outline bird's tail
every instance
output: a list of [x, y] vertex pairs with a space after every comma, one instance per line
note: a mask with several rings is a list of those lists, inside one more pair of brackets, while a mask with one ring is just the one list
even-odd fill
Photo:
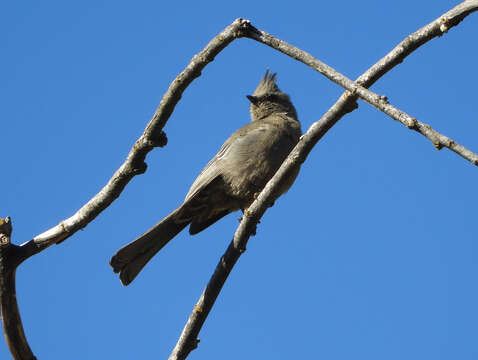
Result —
[[110, 263], [115, 273], [118, 273], [122, 284], [126, 286], [131, 283], [151, 258], [167, 244], [172, 239], [190, 223], [190, 220], [181, 220], [181, 216], [183, 205], [178, 208], [139, 237], [132, 242], [118, 250], [116, 254], [111, 258]]

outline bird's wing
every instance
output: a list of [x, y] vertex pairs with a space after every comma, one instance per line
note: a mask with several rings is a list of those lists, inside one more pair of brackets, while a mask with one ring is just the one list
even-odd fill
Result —
[[250, 123], [237, 130], [234, 134], [230, 136], [222, 146], [219, 151], [209, 162], [201, 172], [192, 185], [185, 199], [186, 202], [195, 196], [216, 178], [222, 174], [222, 170], [221, 163], [233, 154], [238, 158], [252, 155], [251, 152], [252, 145], [257, 144], [258, 141], [262, 141], [264, 137], [264, 132], [271, 130], [271, 125], [265, 123], [258, 126], [254, 123]]
[[229, 147], [227, 140], [222, 146], [218, 153], [214, 156], [204, 168], [195, 180], [191, 186], [189, 191], [185, 198], [184, 202], [186, 202], [196, 196], [196, 195], [216, 178], [220, 175], [220, 169], [218, 163], [222, 157]]

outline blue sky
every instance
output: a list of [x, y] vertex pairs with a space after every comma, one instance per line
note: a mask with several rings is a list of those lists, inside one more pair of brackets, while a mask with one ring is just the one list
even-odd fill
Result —
[[[190, 359], [296, 358], [353, 359], [476, 359], [478, 355], [478, 229], [476, 225], [478, 169], [446, 149], [439, 152], [425, 139], [360, 101], [358, 110], [342, 119], [312, 151], [293, 188], [268, 211], [230, 277], [202, 331], [199, 348], [191, 354]], [[349, 77], [356, 78], [406, 36], [459, 3], [452, 1], [421, 2], [405, 0], [398, 2], [249, 2], [70, 1], [12, 2], [1, 6], [2, 81], [0, 87], [3, 147], [0, 216], [12, 216], [14, 243], [23, 243], [71, 215], [101, 188], [121, 163], [153, 113], [168, 85], [206, 43], [237, 17], [250, 19], [254, 25], [307, 51]], [[147, 157], [148, 171], [132, 180], [121, 196], [89, 226], [64, 242], [28, 260], [17, 272], [17, 293], [28, 340], [38, 359], [113, 359], [167, 358], [193, 306], [232, 237], [240, 213], [229, 216], [194, 238], [184, 231], [150, 262], [135, 282], [125, 289], [107, 264], [112, 254], [178, 206], [198, 173], [232, 132], [249, 121], [247, 94], [251, 94], [267, 67], [278, 73], [278, 87], [290, 94], [305, 130], [331, 106], [343, 90], [316, 72], [273, 50], [246, 38], [228, 46], [186, 91], [166, 127], [168, 146], [154, 151]], [[371, 88], [388, 96], [391, 103], [478, 153], [478, 111], [476, 106], [478, 13], [441, 38], [430, 41]], [[4, 342], [0, 341], [0, 358], [10, 358]]]

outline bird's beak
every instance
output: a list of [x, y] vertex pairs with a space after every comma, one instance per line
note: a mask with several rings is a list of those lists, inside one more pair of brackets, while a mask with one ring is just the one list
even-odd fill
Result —
[[258, 98], [252, 95], [246, 95], [247, 99], [253, 104], [256, 104], [258, 102]]

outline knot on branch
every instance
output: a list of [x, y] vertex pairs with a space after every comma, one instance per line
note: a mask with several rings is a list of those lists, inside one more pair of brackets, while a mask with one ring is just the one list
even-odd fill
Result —
[[[245, 211], [244, 209], [243, 217], [239, 219], [241, 222], [246, 221], [246, 232], [247, 232], [252, 236], [256, 236], [257, 226], [260, 222], [260, 217], [256, 214], [246, 209]], [[236, 246], [237, 250], [239, 250], [242, 254], [245, 250], [245, 248], [241, 248], [240, 246]]]
[[346, 92], [345, 90], [345, 98], [346, 102], [343, 106], [343, 113], [346, 114], [351, 112], [358, 108], [357, 97], [357, 85], [354, 84], [352, 91], [347, 90]]
[[442, 33], [442, 34], [447, 32], [449, 29], [449, 22], [448, 18], [444, 17], [443, 16], [440, 20], [441, 25], [440, 26], [440, 30]]
[[249, 20], [240, 18], [237, 18], [234, 23], [236, 24], [237, 28], [237, 30], [234, 35], [237, 37], [243, 37], [248, 36], [253, 37], [251, 38], [257, 37], [262, 35], [261, 31], [254, 27]]
[[188, 353], [196, 349], [197, 348], [200, 341], [201, 340], [197, 338], [191, 341], [186, 344], [185, 349], [187, 352]]
[[349, 98], [346, 105], [343, 108], [345, 114], [353, 112], [354, 110], [358, 108], [358, 104], [356, 100], [354, 99], [352, 102], [351, 98]]
[[167, 145], [168, 141], [167, 136], [165, 132], [161, 130], [158, 134], [153, 133], [149, 138], [147, 144], [153, 147], [163, 147]]
[[0, 285], [3, 289], [4, 282], [6, 281], [6, 277], [10, 274], [15, 270], [19, 263], [17, 260], [16, 251], [18, 246], [11, 244], [11, 240], [12, 226], [10, 217], [7, 216], [6, 218], [0, 218]]
[[10, 244], [10, 237], [5, 234], [1, 233], [0, 234], [0, 246], [4, 246]]
[[12, 228], [11, 219], [8, 215], [6, 218], [0, 218], [0, 236], [2, 237], [2, 241], [0, 244], [3, 244], [3, 238], [8, 238], [8, 242], [10, 242], [10, 237], [12, 232]]
[[418, 129], [417, 125], [417, 121], [416, 118], [411, 118], [407, 126], [407, 127], [412, 130], [416, 130]]
[[131, 170], [131, 173], [133, 176], [138, 175], [145, 173], [147, 169], [147, 165], [146, 162], [142, 161], [134, 165]]
[[439, 140], [435, 140], [433, 143], [433, 144], [436, 149], [437, 150], [441, 150], [443, 147], [443, 145]]

